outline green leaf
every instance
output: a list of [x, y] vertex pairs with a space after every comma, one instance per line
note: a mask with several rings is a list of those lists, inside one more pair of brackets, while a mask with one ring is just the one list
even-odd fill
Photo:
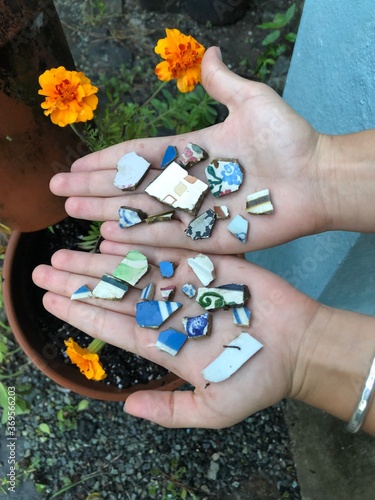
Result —
[[47, 434], [51, 434], [50, 428], [48, 424], [44, 423], [40, 423], [38, 427], [42, 432]]
[[294, 16], [296, 8], [296, 4], [292, 4], [287, 10], [284, 17], [285, 21], [285, 24], [287, 24], [291, 21]]
[[281, 31], [279, 30], [275, 30], [268, 34], [262, 42], [262, 45], [265, 46], [269, 45], [273, 43], [280, 37], [281, 33]]
[[89, 406], [89, 401], [85, 399], [80, 401], [77, 407], [77, 410], [78, 412], [83, 411]]
[[295, 43], [297, 36], [297, 34], [292, 32], [288, 33], [287, 33], [284, 38], [288, 41], [292, 43]]

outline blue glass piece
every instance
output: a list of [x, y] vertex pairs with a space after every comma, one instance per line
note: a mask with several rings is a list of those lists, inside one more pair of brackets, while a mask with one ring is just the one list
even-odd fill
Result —
[[138, 302], [136, 305], [136, 319], [138, 326], [146, 328], [152, 328], [156, 329], [160, 327], [172, 314], [182, 307], [182, 303], [177, 302], [163, 301], [156, 301], [152, 300], [150, 301]]
[[241, 243], [245, 244], [247, 240], [248, 230], [249, 225], [248, 221], [241, 216], [242, 215], [237, 215], [230, 223], [227, 227], [227, 228]]
[[160, 166], [161, 170], [165, 168], [176, 159], [178, 155], [177, 148], [174, 146], [169, 145], [166, 150], [162, 159]]
[[177, 331], [173, 329], [169, 329], [159, 333], [156, 345], [157, 348], [166, 352], [173, 356], [175, 356], [187, 340], [187, 335], [181, 332]]
[[169, 278], [173, 276], [174, 274], [175, 267], [174, 263], [173, 263], [169, 261], [162, 261], [159, 263], [159, 267], [161, 275], [161, 276], [165, 278]]
[[189, 338], [197, 338], [210, 335], [212, 321], [212, 317], [211, 313], [206, 313], [193, 317], [183, 317], [183, 324], [186, 332]]

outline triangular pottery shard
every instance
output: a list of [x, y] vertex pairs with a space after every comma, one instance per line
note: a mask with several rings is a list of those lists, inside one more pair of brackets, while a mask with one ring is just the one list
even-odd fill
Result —
[[138, 302], [136, 305], [136, 321], [138, 325], [143, 328], [148, 328], [157, 329], [173, 314], [180, 308], [181, 308], [183, 303], [166, 301], [163, 300], [159, 301], [152, 300], [150, 301]]
[[150, 167], [150, 163], [142, 157], [138, 156], [135, 152], [130, 152], [121, 157], [117, 164], [117, 172], [114, 181], [115, 186], [124, 191], [135, 190], [147, 173]]
[[172, 162], [145, 190], [147, 194], [156, 198], [162, 203], [177, 209], [183, 210], [195, 215], [198, 211], [208, 189], [208, 185], [193, 176], [188, 174], [186, 170], [180, 166], [176, 162]]

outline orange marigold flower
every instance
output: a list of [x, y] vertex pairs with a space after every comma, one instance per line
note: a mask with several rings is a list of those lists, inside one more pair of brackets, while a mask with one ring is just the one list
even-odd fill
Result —
[[177, 86], [179, 91], [183, 93], [192, 91], [197, 83], [201, 83], [201, 64], [205, 49], [202, 45], [197, 42], [193, 37], [182, 34], [178, 29], [166, 29], [167, 37], [159, 40], [154, 50], [159, 55], [165, 60], [157, 65], [155, 69], [155, 73], [161, 81], [168, 81], [172, 79], [177, 79]]
[[85, 375], [87, 379], [99, 381], [104, 379], [106, 375], [105, 371], [102, 366], [99, 359], [98, 351], [102, 348], [105, 343], [101, 341], [95, 340], [86, 348], [81, 348], [71, 337], [68, 340], [64, 342], [67, 347], [66, 352], [72, 363], [77, 365], [83, 375]]
[[95, 93], [98, 92], [98, 88], [92, 85], [90, 80], [81, 72], [67, 70], [62, 66], [45, 71], [39, 78], [39, 83], [42, 88], [38, 93], [46, 97], [45, 101], [40, 106], [45, 110], [44, 114], [50, 117], [53, 123], [62, 127], [71, 124], [79, 122], [85, 122], [93, 118], [93, 112], [97, 107], [98, 103], [98, 99]]

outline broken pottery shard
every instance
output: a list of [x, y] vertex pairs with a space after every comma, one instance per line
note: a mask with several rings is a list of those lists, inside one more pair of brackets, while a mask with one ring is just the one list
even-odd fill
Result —
[[196, 178], [188, 174], [186, 170], [180, 166], [176, 162], [172, 162], [145, 190], [147, 194], [156, 198], [161, 202], [174, 208], [183, 210], [195, 215], [199, 209], [205, 195], [208, 190], [208, 185]]
[[212, 262], [209, 257], [203, 254], [199, 254], [193, 258], [188, 258], [187, 261], [189, 265], [193, 270], [196, 275], [200, 280], [202, 284], [206, 286], [210, 283], [215, 279], [215, 273], [214, 266]]
[[101, 281], [97, 284], [92, 293], [93, 297], [108, 300], [121, 300], [128, 290], [128, 285], [121, 280], [114, 277], [106, 274], [101, 277]]
[[205, 310], [212, 310], [224, 308], [242, 307], [250, 297], [250, 293], [248, 288], [246, 285], [238, 284], [229, 284], [214, 288], [207, 288], [203, 287], [198, 289], [196, 300]]
[[175, 264], [169, 261], [161, 261], [159, 264], [159, 269], [162, 277], [167, 278], [173, 277], [175, 269]]
[[90, 289], [85, 285], [83, 285], [71, 295], [71, 300], [79, 300], [93, 297], [93, 295]]
[[274, 213], [274, 208], [271, 201], [269, 192], [268, 188], [254, 193], [247, 196], [246, 209], [247, 212], [253, 214], [258, 215], [263, 215], [270, 214]]
[[219, 206], [214, 206], [213, 209], [216, 215], [216, 218], [219, 219], [224, 219], [229, 218], [229, 210], [227, 206], [223, 205]]
[[182, 303], [176, 302], [162, 301], [164, 300], [158, 301], [153, 300], [149, 301], [139, 302], [136, 305], [136, 319], [138, 326], [145, 328], [150, 328], [157, 329], [173, 314], [180, 308], [182, 307]]
[[175, 292], [175, 286], [171, 285], [166, 287], [161, 287], [160, 290], [161, 295], [162, 299], [167, 301], [173, 299]]
[[154, 284], [153, 283], [149, 283], [146, 287], [145, 286], [141, 292], [141, 299], [144, 300], [151, 300], [154, 298], [155, 288]]
[[125, 191], [128, 190], [134, 190], [144, 178], [150, 167], [150, 163], [143, 158], [139, 156], [134, 152], [131, 152], [121, 157], [117, 164], [117, 172], [114, 181], [114, 185], [120, 189]]
[[194, 317], [184, 317], [182, 321], [186, 332], [189, 338], [199, 338], [205, 336], [209, 336], [211, 332], [212, 320], [212, 313], [205, 313]]
[[147, 218], [147, 214], [141, 210], [129, 207], [123, 206], [118, 210], [119, 218], [119, 228], [125, 228], [133, 226], [142, 222]]
[[226, 346], [224, 346], [224, 351], [209, 365], [202, 371], [202, 376], [206, 381], [214, 383], [224, 381], [232, 375], [247, 361], [264, 346], [249, 334], [247, 332], [243, 332]]
[[249, 225], [248, 221], [241, 216], [242, 215], [237, 215], [229, 224], [227, 227], [230, 233], [234, 235], [241, 243], [245, 244], [247, 240], [248, 231]]
[[169, 329], [159, 333], [156, 344], [157, 348], [168, 353], [173, 356], [177, 354], [186, 341], [188, 336], [183, 333], [173, 329]]
[[171, 211], [166, 211], [148, 215], [145, 220], [146, 224], [151, 224], [157, 222], [164, 222], [171, 221], [172, 217], [174, 213], [174, 210], [169, 210]]
[[243, 306], [244, 307], [238, 307], [234, 308], [232, 312], [233, 314], [233, 322], [238, 326], [249, 326], [250, 322], [251, 313], [250, 311], [247, 307]]
[[196, 295], [196, 289], [193, 285], [189, 283], [185, 283], [182, 287], [181, 290], [187, 297], [192, 298]]
[[211, 164], [206, 167], [205, 172], [211, 193], [216, 197], [227, 195], [238, 190], [243, 181], [243, 172], [242, 168], [239, 164], [237, 159], [214, 159]]
[[185, 168], [189, 168], [198, 163], [208, 158], [208, 153], [204, 149], [197, 145], [189, 142], [182, 153], [177, 160], [178, 164]]
[[216, 213], [211, 209], [209, 209], [191, 221], [187, 228], [185, 230], [185, 234], [194, 240], [201, 239], [209, 238], [216, 219]]
[[149, 268], [148, 262], [146, 257], [139, 251], [131, 250], [116, 268], [112, 275], [134, 286], [147, 272]]
[[165, 168], [176, 159], [178, 155], [177, 148], [174, 146], [169, 145], [166, 149], [159, 168], [163, 169]]

